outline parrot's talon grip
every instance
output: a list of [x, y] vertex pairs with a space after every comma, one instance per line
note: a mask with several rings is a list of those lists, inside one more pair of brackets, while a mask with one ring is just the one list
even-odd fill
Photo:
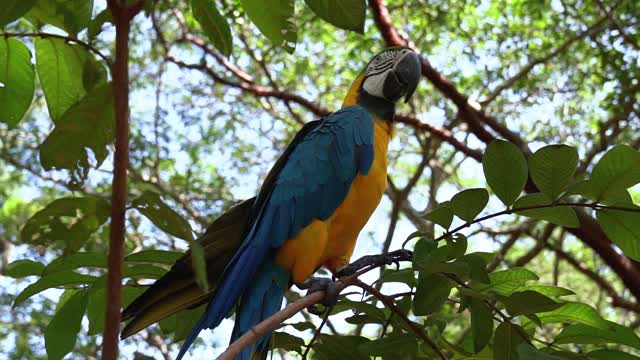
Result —
[[368, 266], [378, 266], [395, 264], [398, 270], [401, 261], [410, 261], [413, 253], [411, 251], [404, 249], [399, 249], [386, 254], [376, 255], [368, 255], [364, 256], [350, 264], [336, 273], [336, 277], [340, 278], [351, 275]]
[[[326, 278], [311, 277], [302, 284], [297, 286], [301, 289], [306, 289], [308, 295], [314, 292], [323, 291], [325, 292], [325, 296], [320, 303], [328, 308], [334, 306], [337, 302], [338, 294], [338, 290], [335, 283], [332, 279]], [[309, 312], [316, 314], [321, 314], [325, 311], [319, 311], [318, 307], [314, 305], [308, 308]]]

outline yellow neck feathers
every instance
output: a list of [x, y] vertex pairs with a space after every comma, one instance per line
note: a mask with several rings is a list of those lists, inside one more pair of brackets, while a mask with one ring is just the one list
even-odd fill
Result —
[[[351, 86], [343, 102], [342, 107], [352, 106], [358, 104], [358, 97], [361, 85], [365, 77], [364, 73], [361, 73], [355, 80]], [[391, 122], [386, 120], [380, 119], [373, 115], [376, 126], [376, 130], [379, 129], [384, 131], [388, 133], [389, 137], [393, 136], [394, 131]]]
[[357, 105], [358, 101], [358, 94], [362, 83], [365, 77], [363, 73], [362, 72], [355, 80], [351, 86], [343, 102], [343, 107]]

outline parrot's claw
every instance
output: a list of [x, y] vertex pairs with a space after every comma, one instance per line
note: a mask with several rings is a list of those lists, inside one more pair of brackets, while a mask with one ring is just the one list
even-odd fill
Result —
[[[307, 295], [308, 295], [314, 292], [323, 291], [325, 292], [325, 296], [320, 303], [321, 304], [328, 308], [333, 306], [337, 303], [338, 295], [338, 291], [336, 285], [332, 279], [326, 278], [315, 277], [311, 277], [302, 284], [297, 287], [307, 290]], [[322, 314], [324, 310], [320, 311], [316, 306], [313, 306], [308, 309], [308, 311], [317, 315]]]
[[340, 278], [351, 275], [368, 266], [378, 266], [395, 264], [398, 269], [400, 261], [410, 261], [413, 253], [409, 250], [401, 249], [399, 250], [393, 251], [386, 254], [376, 255], [370, 255], [364, 256], [345, 267], [337, 272], [336, 277]]

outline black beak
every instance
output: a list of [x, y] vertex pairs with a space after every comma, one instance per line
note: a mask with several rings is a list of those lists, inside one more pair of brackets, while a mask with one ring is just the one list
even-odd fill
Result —
[[421, 75], [421, 64], [418, 54], [411, 52], [404, 56], [404, 57], [396, 67], [396, 71], [398, 78], [406, 84], [405, 102], [409, 102], [408, 101], [415, 91], [418, 85]]
[[394, 102], [398, 100], [403, 96], [405, 97], [405, 102], [407, 102], [417, 88], [421, 75], [421, 64], [418, 55], [412, 51], [404, 55], [404, 56], [397, 64], [394, 69], [393, 73], [389, 74], [384, 84], [383, 92], [386, 98]]

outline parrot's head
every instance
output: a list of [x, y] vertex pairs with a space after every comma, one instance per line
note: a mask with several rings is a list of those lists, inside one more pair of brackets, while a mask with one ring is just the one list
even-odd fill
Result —
[[421, 75], [421, 65], [419, 57], [413, 50], [403, 47], [392, 47], [384, 50], [373, 57], [355, 81], [348, 95], [344, 105], [352, 105], [359, 104], [385, 118], [392, 115], [395, 110], [395, 103], [404, 97], [406, 103], [418, 86]]

